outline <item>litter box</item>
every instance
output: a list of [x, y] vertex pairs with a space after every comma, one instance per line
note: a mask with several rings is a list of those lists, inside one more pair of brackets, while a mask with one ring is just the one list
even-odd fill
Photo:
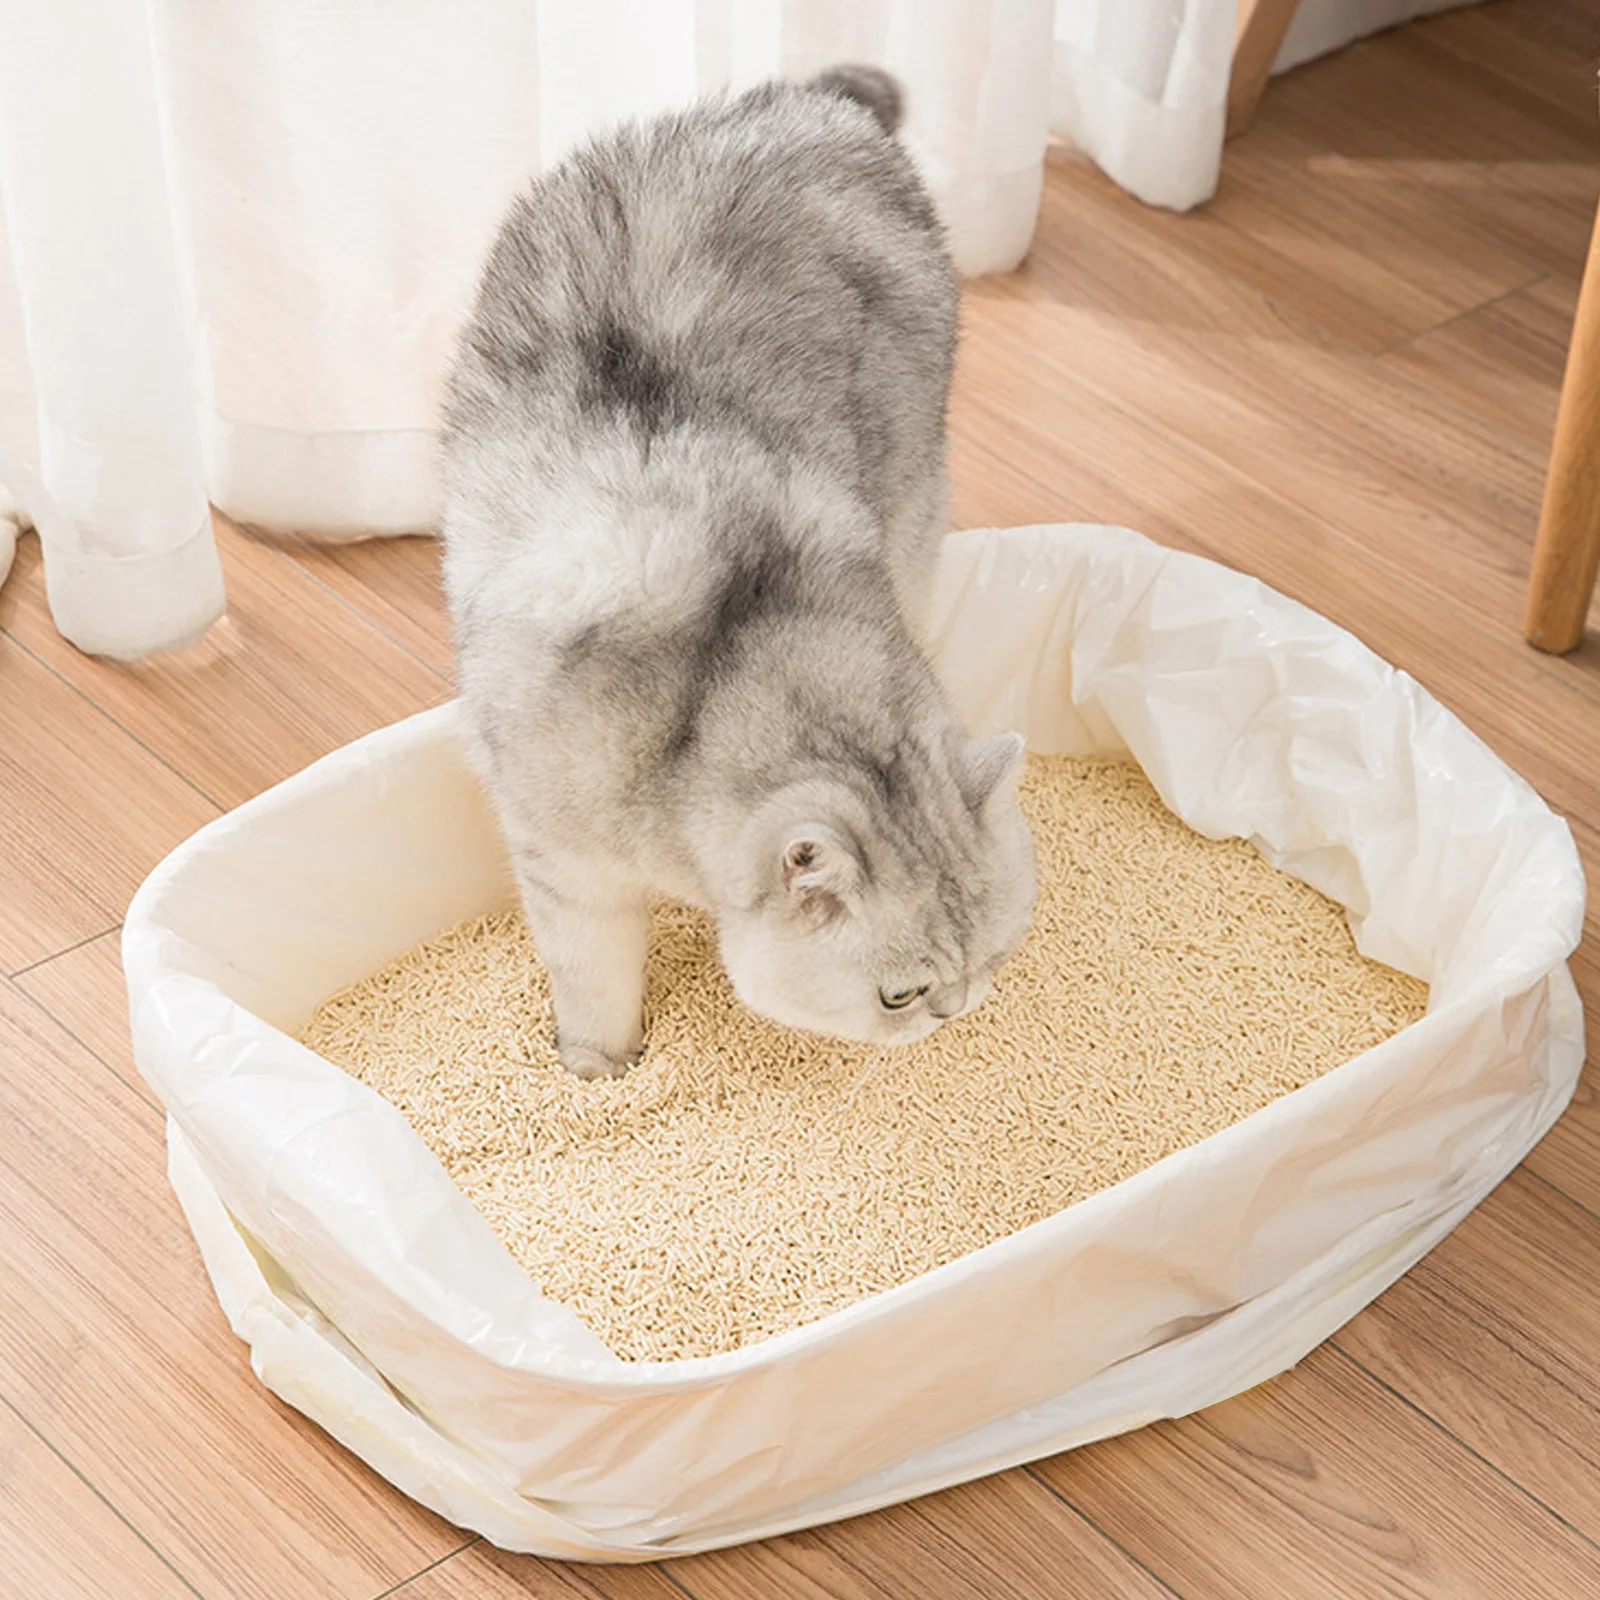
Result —
[[934, 654], [973, 732], [1020, 728], [1042, 752], [1132, 754], [1171, 809], [1204, 835], [1247, 838], [1272, 861], [1345, 905], [1361, 951], [1430, 982], [1428, 1015], [1390, 1039], [1233, 1126], [1023, 1231], [847, 1309], [728, 1354], [655, 1364], [619, 1361], [565, 1308], [543, 1299], [396, 1109], [289, 1037], [322, 999], [443, 928], [512, 898], [496, 829], [466, 761], [455, 707], [440, 707], [358, 741], [205, 828], [152, 873], [128, 912], [123, 942], [138, 1066], [168, 1108], [169, 1172], [221, 1302], [263, 1382], [421, 1503], [505, 1548], [576, 1560], [651, 1560], [838, 1519], [1217, 1402], [1292, 1366], [1418, 1260], [1487, 1195], [1554, 1121], [1574, 1091], [1583, 1056], [1580, 1004], [1565, 963], [1580, 934], [1585, 886], [1568, 829], [1527, 785], [1416, 684], [1331, 623], [1246, 577], [1111, 527], [1063, 526], [965, 532], [947, 541], [936, 588]]

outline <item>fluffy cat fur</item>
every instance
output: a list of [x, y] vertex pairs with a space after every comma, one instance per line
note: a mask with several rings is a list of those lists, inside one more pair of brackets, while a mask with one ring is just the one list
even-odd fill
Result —
[[897, 140], [900, 89], [876, 68], [842, 67], [803, 85], [773, 83], [591, 142], [516, 200], [495, 241], [451, 379], [444, 436], [444, 564], [465, 712], [553, 994], [561, 1058], [580, 1076], [620, 1073], [640, 1052], [648, 898], [673, 895], [714, 912], [724, 963], [742, 1000], [784, 1024], [870, 1041], [913, 1040], [976, 1004], [1031, 914], [1032, 847], [1013, 795], [1021, 739], [969, 740], [958, 726], [917, 642], [945, 515], [945, 409], [955, 342], [957, 286], [938, 220]]

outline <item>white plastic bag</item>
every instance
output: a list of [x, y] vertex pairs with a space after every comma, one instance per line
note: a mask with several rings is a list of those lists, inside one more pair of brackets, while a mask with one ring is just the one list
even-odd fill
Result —
[[420, 1501], [505, 1547], [567, 1558], [634, 1560], [730, 1543], [855, 1513], [1225, 1398], [1292, 1365], [1433, 1246], [1517, 1163], [1571, 1097], [1583, 1057], [1580, 1008], [1565, 962], [1580, 932], [1585, 887], [1568, 830], [1529, 788], [1423, 691], [1335, 626], [1245, 577], [1114, 528], [1059, 527], [966, 533], [949, 539], [937, 589], [936, 655], [974, 732], [1020, 727], [1040, 751], [1132, 752], [1175, 812], [1206, 834], [1246, 836], [1275, 862], [1345, 903], [1362, 950], [1430, 981], [1429, 1014], [1399, 1035], [1221, 1133], [1053, 1217], [887, 1293], [740, 1352], [672, 1363], [621, 1363], [565, 1309], [543, 1300], [396, 1109], [289, 1038], [321, 999], [445, 926], [511, 898], [501, 847], [446, 706], [362, 739], [204, 829], [152, 873], [131, 907], [123, 938], [139, 1067], [169, 1109], [170, 1173], [225, 1309], [265, 1382]]

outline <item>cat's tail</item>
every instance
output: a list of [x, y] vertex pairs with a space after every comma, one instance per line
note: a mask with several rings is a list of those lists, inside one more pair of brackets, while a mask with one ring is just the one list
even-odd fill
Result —
[[855, 102], [870, 110], [886, 134], [893, 135], [898, 130], [903, 113], [904, 97], [900, 83], [893, 75], [880, 68], [862, 64], [845, 64], [828, 69], [811, 79], [810, 88]]

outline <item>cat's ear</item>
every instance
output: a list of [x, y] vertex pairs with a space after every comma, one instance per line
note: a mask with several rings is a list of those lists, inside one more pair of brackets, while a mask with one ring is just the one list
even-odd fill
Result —
[[1025, 741], [1021, 734], [1012, 732], [966, 741], [957, 758], [956, 775], [961, 794], [972, 811], [977, 814], [992, 800], [1011, 791], [1022, 770]]
[[833, 829], [823, 824], [802, 824], [791, 832], [782, 850], [781, 867], [784, 886], [794, 902], [830, 912], [841, 910], [860, 882], [861, 864], [852, 845]]

